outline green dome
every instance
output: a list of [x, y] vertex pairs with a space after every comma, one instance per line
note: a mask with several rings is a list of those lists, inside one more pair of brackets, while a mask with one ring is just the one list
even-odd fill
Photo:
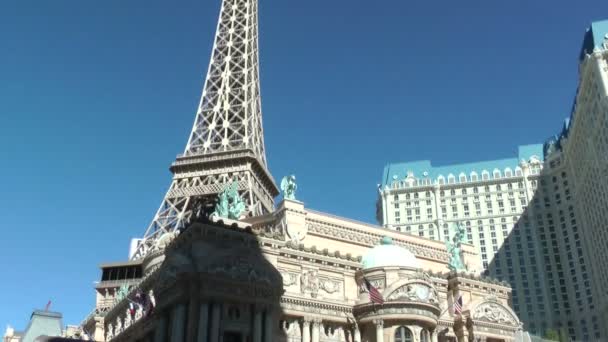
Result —
[[363, 269], [368, 269], [377, 267], [396, 266], [396, 267], [421, 268], [419, 262], [412, 252], [402, 247], [393, 244], [392, 238], [384, 236], [379, 245], [375, 246], [364, 255], [362, 259]]

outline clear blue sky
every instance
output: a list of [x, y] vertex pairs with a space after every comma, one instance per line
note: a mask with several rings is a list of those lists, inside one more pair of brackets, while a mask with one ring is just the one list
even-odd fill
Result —
[[[564, 117], [568, 116], [577, 83], [577, 58], [584, 31], [590, 21], [608, 18], [608, 1], [513, 0], [509, 1], [384, 1], [334, 0], [280, 1], [260, 0], [262, 97], [269, 166], [276, 179], [290, 172], [297, 174], [301, 190], [298, 195], [308, 207], [374, 223], [376, 187], [386, 162], [430, 159], [436, 165], [516, 156], [516, 145], [540, 142], [558, 130]], [[64, 313], [64, 323], [78, 323], [93, 308], [93, 282], [99, 278], [98, 263], [126, 259], [130, 238], [142, 235], [170, 182], [169, 164], [183, 151], [193, 120], [208, 63], [220, 0], [160, 1], [156, 0], [56, 1], [0, 1], [0, 157], [0, 210], [3, 247], [0, 251], [0, 323], [24, 328], [32, 310], [53, 299], [53, 308]]]

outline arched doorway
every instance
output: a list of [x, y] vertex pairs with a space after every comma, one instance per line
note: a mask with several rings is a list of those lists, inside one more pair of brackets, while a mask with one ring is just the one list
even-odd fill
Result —
[[401, 326], [396, 329], [394, 339], [395, 342], [414, 342], [412, 333], [408, 328], [404, 326]]

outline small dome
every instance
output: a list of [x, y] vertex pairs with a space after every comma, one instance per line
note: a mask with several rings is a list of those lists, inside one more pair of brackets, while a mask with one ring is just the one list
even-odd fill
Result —
[[412, 252], [402, 247], [393, 244], [392, 238], [384, 236], [381, 241], [380, 245], [375, 246], [364, 255], [362, 259], [363, 269], [368, 269], [377, 267], [394, 266], [398, 267], [421, 268], [419, 262]]

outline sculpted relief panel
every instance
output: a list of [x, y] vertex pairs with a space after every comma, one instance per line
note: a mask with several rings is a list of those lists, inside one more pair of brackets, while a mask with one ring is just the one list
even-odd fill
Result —
[[316, 298], [318, 294], [319, 286], [318, 270], [308, 270], [304, 269], [300, 277], [301, 289], [301, 294], [309, 294], [312, 298]]
[[474, 320], [475, 319], [489, 322], [494, 323], [504, 324], [515, 325], [517, 324], [515, 319], [510, 312], [501, 305], [497, 303], [487, 302], [483, 303], [476, 308], [472, 316]]
[[398, 288], [390, 294], [387, 298], [389, 301], [392, 300], [399, 301], [397, 300], [413, 301], [417, 301], [426, 302], [434, 304], [438, 304], [438, 298], [437, 291], [433, 288], [423, 283], [409, 283]]
[[343, 280], [334, 279], [319, 275], [319, 271], [315, 269], [308, 269], [304, 268], [300, 273], [290, 270], [280, 270], [284, 288], [287, 292], [298, 293], [312, 298], [323, 297], [340, 297], [343, 293]]

